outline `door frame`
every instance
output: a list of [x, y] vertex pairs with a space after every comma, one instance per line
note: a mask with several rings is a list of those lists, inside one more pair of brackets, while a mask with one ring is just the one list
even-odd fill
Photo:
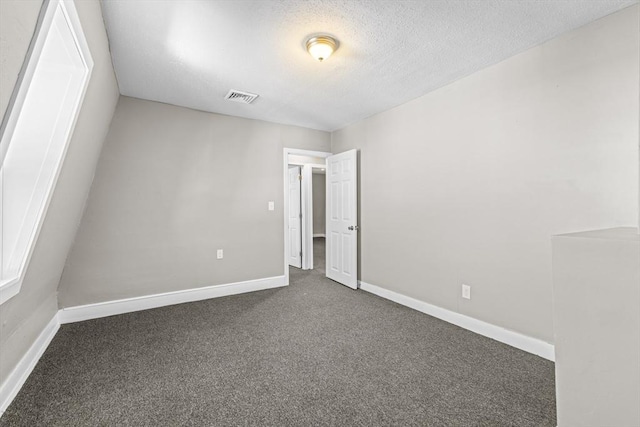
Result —
[[[288, 258], [290, 249], [289, 245], [288, 236], [289, 220], [287, 212], [289, 202], [288, 185], [288, 180], [289, 154], [313, 157], [326, 158], [334, 154], [330, 152], [318, 151], [290, 148], [283, 148], [283, 181], [284, 197], [283, 212], [284, 226], [283, 230], [284, 240], [284, 267], [285, 285], [289, 285], [289, 269]], [[305, 243], [308, 243], [304, 237], [307, 230], [305, 224], [307, 221], [303, 213], [302, 229], [303, 231], [303, 267], [305, 264], [304, 260], [305, 256]], [[303, 209], [305, 209], [305, 205], [303, 202]], [[306, 216], [310, 216], [308, 212]], [[311, 235], [313, 234], [311, 229]]]
[[[292, 244], [292, 233], [291, 226], [293, 225], [297, 230], [297, 238], [299, 246], [299, 250], [297, 254], [288, 253], [288, 264], [291, 266], [302, 269], [304, 268], [302, 253], [304, 249], [302, 245], [302, 231], [303, 223], [302, 216], [303, 212], [302, 207], [302, 184], [301, 177], [303, 168], [297, 165], [288, 164], [287, 190], [287, 194], [289, 197], [289, 203], [286, 208], [286, 215], [288, 219], [289, 231], [287, 234], [287, 243]], [[296, 222], [296, 220], [292, 218], [292, 206], [293, 208], [291, 197], [297, 192], [297, 199], [298, 203], [297, 210], [297, 224], [292, 224], [291, 221]], [[291, 182], [293, 173], [295, 173], [295, 184]], [[292, 185], [298, 187], [295, 189], [291, 189]]]

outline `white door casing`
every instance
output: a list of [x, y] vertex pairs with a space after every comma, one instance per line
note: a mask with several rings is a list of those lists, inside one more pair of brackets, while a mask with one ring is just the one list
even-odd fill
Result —
[[289, 196], [288, 217], [288, 232], [289, 250], [288, 259], [289, 265], [299, 268], [302, 268], [302, 258], [301, 253], [302, 247], [301, 236], [302, 238], [301, 227], [301, 183], [300, 178], [301, 172], [300, 167], [297, 166], [288, 168], [288, 192]]
[[302, 227], [302, 270], [308, 270], [313, 269], [313, 198], [312, 175], [313, 168], [311, 164], [302, 165], [301, 175], [302, 177], [301, 186]]
[[357, 289], [357, 234], [358, 230], [357, 217], [357, 150], [353, 149], [327, 158], [326, 185], [326, 258], [327, 265], [326, 276], [353, 289]]
[[290, 282], [290, 272], [289, 255], [290, 251], [289, 228], [289, 166], [301, 166], [291, 159], [291, 155], [322, 158], [322, 161], [313, 167], [326, 168], [324, 159], [332, 155], [328, 152], [307, 150], [285, 147], [283, 150], [283, 177], [282, 181], [284, 198], [282, 208], [283, 230], [282, 228], [284, 244], [283, 252], [284, 252], [282, 260], [284, 265], [283, 272], [285, 276], [285, 282], [288, 286]]

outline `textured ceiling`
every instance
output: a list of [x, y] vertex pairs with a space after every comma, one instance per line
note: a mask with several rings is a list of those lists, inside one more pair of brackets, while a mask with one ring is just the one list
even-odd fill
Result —
[[[561, 34], [637, 2], [600, 0], [416, 1], [201, 1], [103, 0], [103, 10], [120, 91], [124, 95], [219, 113], [326, 130], [334, 130], [410, 100]], [[303, 48], [307, 36], [325, 32], [338, 38], [341, 44], [335, 54], [324, 63], [315, 62]], [[231, 89], [256, 93], [261, 96], [251, 105], [225, 101], [224, 96]]]

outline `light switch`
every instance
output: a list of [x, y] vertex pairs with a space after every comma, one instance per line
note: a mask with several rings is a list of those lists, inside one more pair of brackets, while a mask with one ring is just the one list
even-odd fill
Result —
[[268, 204], [268, 210], [270, 211], [274, 211], [275, 205], [274, 206], [274, 201], [269, 201]]
[[217, 252], [217, 259], [223, 259], [223, 249], [218, 249]]
[[471, 299], [471, 288], [469, 285], [463, 284], [462, 285], [462, 298], [469, 299]]

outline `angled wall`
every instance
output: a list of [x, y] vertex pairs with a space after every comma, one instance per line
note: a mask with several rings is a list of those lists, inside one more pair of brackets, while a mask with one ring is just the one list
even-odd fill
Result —
[[0, 76], [0, 119], [4, 116], [11, 96], [23, 64], [28, 47], [33, 36], [43, 0], [13, 0], [0, 2], [0, 65], [2, 72]]
[[[353, 148], [360, 148], [361, 280], [465, 315], [553, 343], [551, 253], [551, 235], [569, 232], [638, 224], [638, 184], [639, 54], [638, 10], [637, 4], [585, 26], [391, 110], [376, 115], [332, 133], [332, 152], [337, 153]], [[472, 300], [461, 299], [461, 284], [470, 284]]]
[[[89, 191], [104, 138], [107, 133], [119, 95], [117, 84], [113, 70], [99, 1], [84, 0], [75, 2], [78, 13], [94, 62], [94, 67], [78, 119], [44, 223], [33, 253], [20, 293], [0, 306], [0, 385], [4, 382], [8, 375], [58, 310], [57, 289], [67, 255], [75, 236]], [[4, 113], [10, 94], [7, 90], [12, 91], [34, 30], [41, 5], [40, 1], [21, 0], [17, 1], [1, 0], [0, 5], [1, 26], [0, 26], [2, 90], [2, 112]]]
[[[330, 150], [330, 133], [204, 112], [121, 96], [100, 160], [86, 210], [60, 284], [59, 303], [62, 308], [87, 304], [284, 275], [283, 190], [283, 147], [325, 151]], [[224, 259], [216, 260], [216, 249], [224, 249]], [[268, 201], [275, 201], [275, 211], [268, 211]]]

